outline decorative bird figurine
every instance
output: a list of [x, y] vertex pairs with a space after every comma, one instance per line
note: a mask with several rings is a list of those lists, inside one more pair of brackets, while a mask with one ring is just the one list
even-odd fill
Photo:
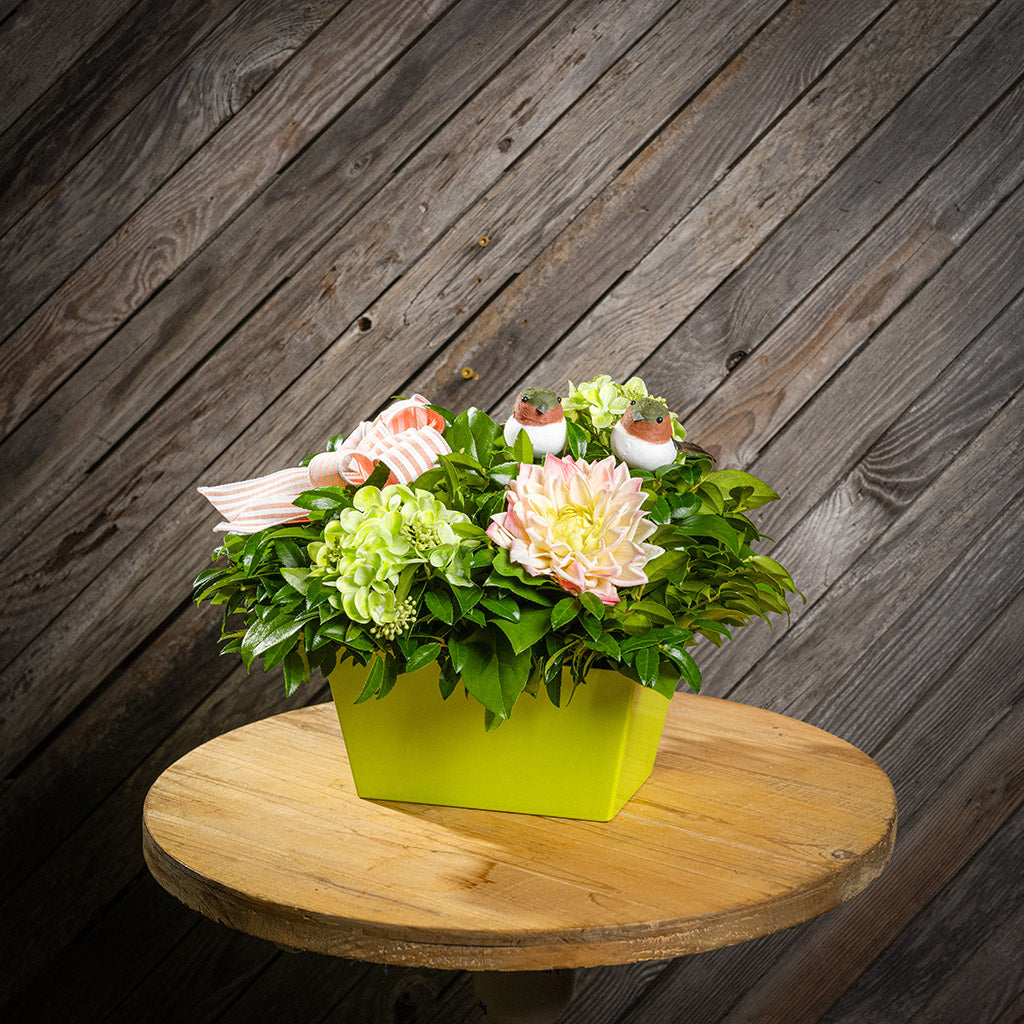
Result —
[[559, 454], [565, 446], [567, 430], [560, 398], [555, 392], [539, 388], [527, 387], [522, 391], [504, 428], [504, 438], [507, 445], [513, 445], [518, 434], [524, 429], [529, 436], [535, 454]]
[[665, 404], [653, 398], [642, 398], [632, 401], [620, 420], [611, 431], [610, 445], [615, 456], [633, 468], [652, 471], [674, 461], [677, 449], [672, 439], [673, 426], [671, 416]]

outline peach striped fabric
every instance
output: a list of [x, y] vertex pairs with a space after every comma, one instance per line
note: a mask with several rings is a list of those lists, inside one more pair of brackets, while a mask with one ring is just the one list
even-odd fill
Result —
[[307, 466], [283, 470], [264, 477], [198, 489], [226, 519], [214, 529], [231, 533], [248, 534], [276, 525], [307, 521], [308, 513], [292, 503], [299, 493], [316, 487], [363, 483], [373, 471], [376, 461], [384, 462], [391, 471], [387, 483], [408, 483], [436, 464], [437, 455], [452, 452], [442, 434], [445, 424], [443, 416], [427, 407], [427, 400], [420, 394], [393, 404], [371, 421], [362, 422], [337, 451], [317, 454]]

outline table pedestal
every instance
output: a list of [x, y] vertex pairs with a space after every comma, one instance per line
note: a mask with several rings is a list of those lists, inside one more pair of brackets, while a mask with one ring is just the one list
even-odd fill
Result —
[[513, 972], [486, 971], [475, 972], [473, 976], [475, 994], [487, 1018], [495, 1024], [555, 1024], [569, 1006], [575, 991], [576, 971], [571, 969]]

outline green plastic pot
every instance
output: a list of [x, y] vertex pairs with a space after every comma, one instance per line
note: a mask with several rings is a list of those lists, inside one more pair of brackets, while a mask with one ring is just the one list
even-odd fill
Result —
[[520, 697], [509, 720], [490, 732], [484, 732], [482, 706], [459, 688], [445, 701], [439, 694], [437, 664], [400, 677], [387, 697], [354, 704], [366, 678], [366, 669], [348, 662], [331, 673], [330, 683], [357, 792], [362, 798], [413, 802], [604, 821], [613, 818], [651, 773], [669, 704], [665, 697], [613, 671], [592, 670], [566, 707], [554, 707], [545, 694]]

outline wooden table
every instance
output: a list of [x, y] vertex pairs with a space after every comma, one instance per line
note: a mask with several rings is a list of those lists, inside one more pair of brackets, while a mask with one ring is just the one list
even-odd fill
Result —
[[[873, 760], [843, 740], [801, 722], [734, 702], [680, 694], [673, 699], [654, 772], [615, 820], [599, 823], [432, 806], [360, 800], [354, 791], [333, 705], [319, 705], [282, 714], [220, 736], [188, 754], [161, 774], [147, 797], [144, 813], [144, 855], [156, 880], [187, 905], [220, 922], [284, 946], [383, 963], [479, 971], [483, 998], [496, 1021], [555, 1020], [571, 991], [571, 973], [552, 975], [549, 971], [679, 956], [746, 940], [803, 922], [853, 897], [878, 875], [891, 854], [897, 811], [891, 782]], [[536, 972], [532, 980], [561, 988], [546, 1010], [500, 1009], [497, 983], [507, 971]], [[528, 991], [517, 976], [511, 994]]]

